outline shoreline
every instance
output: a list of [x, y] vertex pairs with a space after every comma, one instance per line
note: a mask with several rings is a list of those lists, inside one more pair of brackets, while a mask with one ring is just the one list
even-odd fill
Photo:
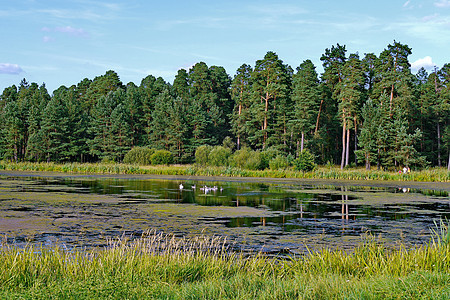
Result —
[[25, 177], [69, 178], [94, 178], [98, 179], [105, 178], [119, 179], [148, 180], [152, 179], [185, 181], [189, 180], [202, 181], [217, 181], [240, 182], [278, 183], [282, 183], [286, 184], [293, 183], [301, 183], [315, 185], [363, 186], [376, 187], [392, 187], [401, 188], [424, 189], [440, 190], [450, 192], [450, 184], [447, 182], [425, 181], [411, 181], [389, 180], [379, 180], [337, 179], [315, 178], [284, 178], [262, 177], [243, 177], [221, 176], [187, 175], [146, 174], [126, 174], [92, 173], [81, 173], [40, 171], [4, 170], [0, 170], [0, 176]]

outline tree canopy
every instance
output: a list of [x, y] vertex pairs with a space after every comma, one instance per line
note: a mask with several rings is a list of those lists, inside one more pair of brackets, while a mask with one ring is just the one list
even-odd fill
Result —
[[111, 70], [93, 79], [85, 78], [70, 87], [61, 86], [50, 95], [44, 84], [40, 85], [22, 80], [19, 84], [5, 88], [0, 97], [0, 159], [15, 161], [79, 162], [112, 161], [121, 162], [132, 148], [141, 147], [169, 151], [176, 163], [189, 163], [195, 160], [196, 154], [215, 145], [213, 156], [216, 165], [223, 165], [223, 155], [230, 156], [235, 147], [237, 157], [243, 152], [263, 157], [278, 157], [279, 162], [304, 156], [303, 151], [308, 150], [319, 164], [363, 165], [369, 168], [399, 169], [403, 167], [420, 168], [426, 166], [450, 166], [450, 64], [446, 64], [440, 69], [436, 68], [429, 74], [424, 68], [412, 75], [409, 58], [413, 50], [407, 45], [394, 40], [378, 55], [369, 52], [361, 58], [358, 53], [348, 54], [345, 45], [336, 44], [325, 50], [320, 59], [323, 65], [323, 74], [318, 74], [312, 61], [308, 59], [301, 62], [295, 70], [283, 62], [275, 52], [271, 51], [252, 65], [243, 63], [232, 78], [222, 66], [209, 66], [204, 62], [199, 62], [187, 70], [180, 68], [172, 84], [159, 77], [148, 75], [137, 85], [133, 83], [122, 83], [118, 74]]

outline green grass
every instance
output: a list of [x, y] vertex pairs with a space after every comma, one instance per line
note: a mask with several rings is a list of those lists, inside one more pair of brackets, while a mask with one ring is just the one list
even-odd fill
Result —
[[[450, 299], [450, 246], [444, 243], [434, 243], [410, 249], [401, 248], [389, 249], [378, 241], [370, 237], [352, 252], [324, 250], [285, 260], [265, 257], [260, 255], [246, 256], [228, 251], [228, 244], [224, 239], [204, 236], [187, 239], [152, 232], [136, 241], [119, 240], [112, 241], [109, 248], [86, 251], [78, 250], [69, 251], [58, 248], [41, 248], [29, 246], [21, 250], [5, 243], [0, 251], [0, 299], [95, 299], [99, 298], [120, 299]], [[448, 226], [436, 230], [443, 231], [448, 230]]]
[[20, 163], [16, 163], [0, 161], [0, 170], [40, 171], [72, 173], [97, 174], [140, 174], [163, 175], [213, 176], [242, 177], [292, 178], [322, 179], [345, 180], [383, 180], [406, 181], [437, 182], [450, 182], [450, 172], [444, 168], [432, 168], [419, 171], [414, 171], [408, 174], [400, 174], [397, 172], [392, 172], [373, 170], [366, 170], [363, 168], [353, 168], [341, 170], [337, 167], [320, 167], [313, 171], [307, 172], [295, 171], [291, 169], [283, 170], [251, 170], [229, 167], [200, 167], [196, 165], [146, 166], [131, 165], [115, 163], [105, 164], [107, 163], [68, 163], [64, 164], [46, 163], [32, 163], [28, 162]]

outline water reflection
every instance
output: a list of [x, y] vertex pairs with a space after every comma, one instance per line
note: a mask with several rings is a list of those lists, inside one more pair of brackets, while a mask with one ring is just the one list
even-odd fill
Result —
[[307, 244], [309, 248], [325, 246], [351, 247], [360, 241], [358, 237], [367, 232], [382, 236], [387, 242], [394, 243], [400, 241], [412, 244], [428, 242], [432, 220], [450, 217], [448, 192], [441, 190], [388, 187], [316, 185], [300, 181], [293, 183], [268, 183], [189, 180], [150, 180], [134, 179], [54, 177], [50, 178], [12, 177], [2, 176], [0, 180], [0, 232], [19, 242], [28, 240], [37, 243], [51, 244], [59, 240], [67, 244], [89, 246], [103, 245], [106, 238], [119, 236], [124, 233], [137, 235], [150, 228], [182, 235], [203, 233], [225, 235], [247, 249], [267, 249], [275, 251], [288, 248], [302, 251]]

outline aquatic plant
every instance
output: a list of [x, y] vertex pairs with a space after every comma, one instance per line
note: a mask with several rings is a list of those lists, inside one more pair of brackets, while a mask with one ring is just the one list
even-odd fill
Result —
[[104, 163], [69, 163], [65, 164], [45, 163], [14, 163], [4, 161], [0, 162], [0, 166], [5, 170], [34, 171], [66, 172], [71, 173], [88, 173], [111, 174], [138, 174], [171, 175], [208, 176], [251, 177], [290, 178], [298, 178], [348, 180], [381, 180], [404, 181], [448, 182], [450, 182], [450, 172], [444, 168], [435, 168], [404, 174], [396, 172], [391, 172], [375, 170], [366, 170], [363, 168], [357, 168], [340, 170], [338, 167], [318, 167], [314, 170], [308, 172], [296, 171], [291, 168], [283, 170], [256, 170], [252, 168], [260, 162], [259, 155], [253, 160], [249, 162], [252, 166], [251, 169], [235, 166], [220, 167], [193, 165], [171, 165], [143, 166], [112, 163], [108, 164]]
[[446, 247], [450, 246], [450, 235], [449, 222], [442, 219], [440, 219], [438, 223], [436, 220], [433, 220], [435, 227], [431, 229], [432, 237], [432, 242], [435, 247]]
[[364, 239], [361, 245], [351, 252], [325, 249], [302, 256], [279, 259], [256, 254], [250, 256], [239, 253], [230, 252], [230, 245], [224, 238], [202, 236], [187, 238], [151, 231], [146, 233], [139, 239], [133, 240], [123, 237], [109, 241], [108, 247], [86, 251], [61, 247], [50, 248], [29, 246], [20, 249], [4, 242], [0, 250], [0, 298], [171, 298], [175, 299], [198, 298], [281, 299], [304, 298], [308, 299], [329, 298], [447, 298], [450, 294], [450, 248], [448, 244], [433, 243], [408, 249], [404, 247], [389, 249], [378, 240], [369, 236]]

